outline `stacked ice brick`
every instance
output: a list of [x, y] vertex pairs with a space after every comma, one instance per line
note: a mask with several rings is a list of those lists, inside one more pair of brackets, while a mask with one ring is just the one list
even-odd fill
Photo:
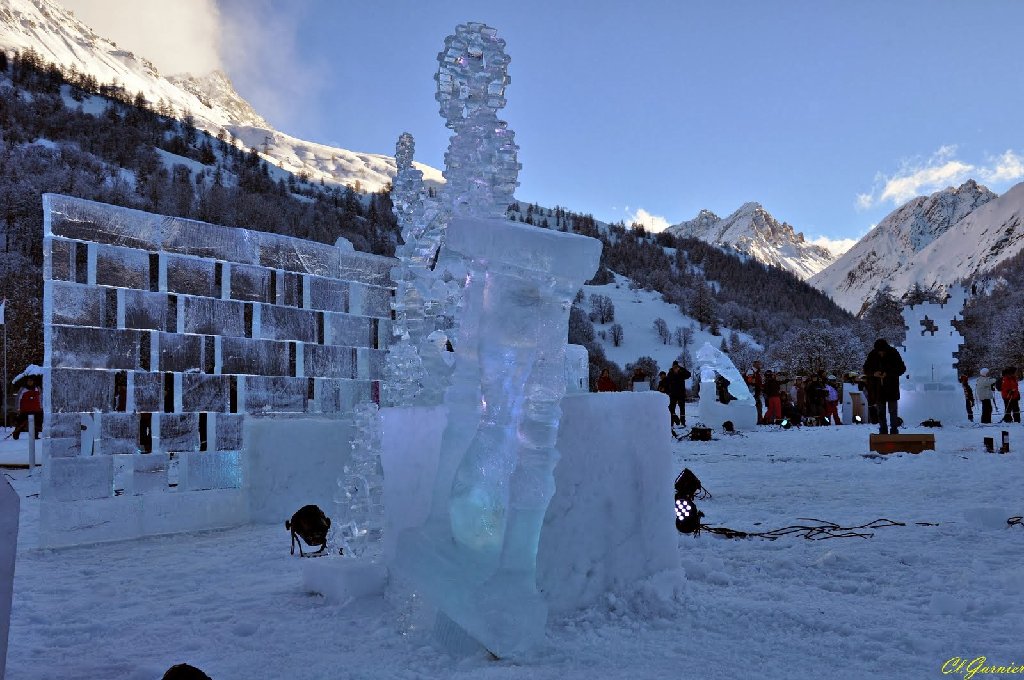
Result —
[[44, 316], [46, 388], [44, 392], [44, 426], [49, 462], [43, 504], [79, 502], [123, 496], [240, 488], [243, 480], [242, 421], [248, 414], [345, 414], [359, 403], [378, 400], [391, 322], [389, 272], [395, 260], [293, 238], [151, 214], [58, 195], [44, 195]]

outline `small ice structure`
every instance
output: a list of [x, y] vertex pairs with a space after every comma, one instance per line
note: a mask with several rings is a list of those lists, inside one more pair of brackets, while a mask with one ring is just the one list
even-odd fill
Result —
[[909, 427], [914, 427], [929, 419], [939, 420], [942, 424], [967, 421], [962, 388], [959, 384], [955, 364], [959, 349], [963, 343], [963, 337], [953, 323], [963, 321], [957, 318], [962, 311], [965, 301], [965, 290], [956, 288], [944, 304], [928, 303], [910, 306], [904, 309], [903, 314], [907, 329], [906, 341], [901, 352], [907, 368], [900, 385], [900, 415]]
[[[706, 343], [696, 352], [696, 360], [700, 370], [699, 420], [706, 426], [717, 429], [722, 427], [726, 421], [731, 421], [735, 430], [754, 430], [757, 423], [757, 413], [754, 399], [746, 385], [745, 381], [733, 363], [726, 354], [715, 348], [710, 343]], [[722, 399], [727, 391], [730, 397], [727, 403], [723, 403]]]
[[431, 511], [425, 524], [400, 536], [397, 566], [453, 621], [493, 653], [503, 656], [525, 653], [542, 639], [548, 606], [536, 587], [536, 561], [542, 523], [554, 489], [553, 469], [559, 457], [555, 445], [561, 413], [560, 402], [566, 391], [565, 364], [568, 313], [574, 293], [597, 269], [601, 247], [600, 241], [582, 236], [518, 225], [507, 221], [456, 219], [448, 227], [447, 241], [448, 256], [466, 261], [469, 272], [457, 342], [457, 362], [452, 384], [446, 396], [450, 416], [443, 440]]

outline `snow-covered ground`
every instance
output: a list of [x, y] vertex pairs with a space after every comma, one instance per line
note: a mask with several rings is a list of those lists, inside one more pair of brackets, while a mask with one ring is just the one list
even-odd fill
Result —
[[606, 598], [601, 604], [549, 623], [546, 647], [529, 664], [490, 660], [483, 655], [455, 660], [431, 645], [425, 620], [404, 601], [365, 600], [341, 606], [302, 591], [299, 558], [288, 555], [288, 536], [282, 526], [259, 526], [58, 550], [37, 550], [38, 481], [23, 470], [9, 472], [23, 504], [6, 680], [112, 678], [156, 680], [169, 665], [187, 660], [217, 679], [438, 678], [768, 678], [964, 678], [964, 672], [942, 673], [948, 659], [986, 657], [988, 665], [1024, 664], [1024, 526], [1007, 526], [1009, 516], [1024, 514], [1024, 428], [1009, 425], [1011, 454], [984, 454], [982, 436], [998, 436], [1002, 425], [936, 429], [937, 451], [866, 459], [869, 426], [777, 430], [673, 444], [676, 465], [694, 470], [714, 497], [699, 504], [710, 524], [760, 532], [815, 518], [853, 526], [884, 517], [907, 525], [876, 530], [871, 538], [732, 540], [709, 534], [678, 537], [680, 569]]

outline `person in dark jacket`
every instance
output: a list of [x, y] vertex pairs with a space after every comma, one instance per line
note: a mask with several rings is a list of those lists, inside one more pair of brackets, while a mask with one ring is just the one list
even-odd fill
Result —
[[[669, 397], [669, 409], [672, 427], [677, 425], [686, 426], [685, 417], [686, 382], [692, 375], [686, 368], [681, 366], [678, 361], [674, 361], [667, 375], [661, 383], [662, 389]], [[676, 415], [676, 405], [679, 405], [679, 416]]]
[[[898, 428], [901, 423], [898, 414], [898, 401], [900, 397], [899, 379], [906, 371], [906, 367], [898, 352], [885, 339], [876, 340], [864, 363], [863, 372], [866, 377], [869, 404], [874, 408], [878, 421], [880, 434], [898, 434]], [[888, 420], [891, 425], [887, 424], [887, 412]]]
[[959, 375], [959, 381], [963, 390], [967, 417], [970, 422], [973, 422], [974, 418], [973, 410], [975, 403], [975, 395], [969, 383], [969, 377], [966, 375]]

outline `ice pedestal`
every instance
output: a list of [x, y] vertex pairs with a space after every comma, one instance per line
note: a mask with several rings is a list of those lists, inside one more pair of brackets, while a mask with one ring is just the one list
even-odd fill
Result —
[[[700, 371], [699, 419], [705, 426], [718, 429], [727, 421], [731, 421], [736, 431], [755, 430], [757, 423], [756, 404], [742, 376], [727, 355], [714, 347], [710, 343], [706, 343], [697, 351], [696, 361]], [[726, 391], [730, 397], [727, 404], [722, 402]]]
[[20, 499], [17, 493], [6, 479], [1, 479], [0, 484], [0, 680], [5, 674], [6, 658], [13, 590], [13, 585], [20, 514]]
[[303, 561], [303, 586], [306, 591], [323, 594], [328, 601], [341, 604], [363, 597], [382, 595], [387, 584], [388, 574], [386, 566], [380, 561], [331, 556]]
[[569, 307], [578, 288], [596, 271], [602, 244], [593, 239], [498, 220], [454, 219], [446, 232], [448, 256], [466, 260], [468, 272], [456, 349], [456, 370], [445, 400], [450, 416], [443, 436], [431, 510], [424, 525], [400, 536], [396, 566], [448, 616], [493, 653], [502, 656], [525, 654], [542, 639], [548, 608], [536, 585], [536, 559], [542, 523], [554, 489], [553, 471], [559, 455], [555, 447], [565, 389], [565, 353]]

